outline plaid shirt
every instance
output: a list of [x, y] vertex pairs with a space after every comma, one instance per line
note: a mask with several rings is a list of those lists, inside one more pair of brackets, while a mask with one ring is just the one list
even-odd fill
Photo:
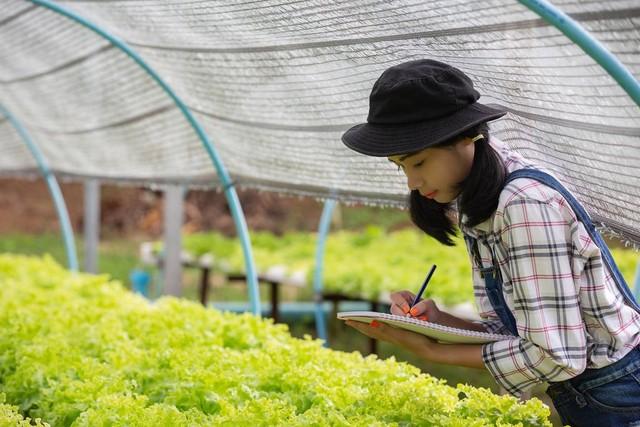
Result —
[[[477, 239], [481, 260], [484, 267], [492, 266], [491, 248], [501, 273], [506, 304], [515, 317], [519, 336], [483, 345], [482, 354], [485, 365], [497, 382], [517, 398], [538, 383], [563, 381], [578, 375], [586, 368], [601, 368], [618, 360], [640, 343], [640, 314], [625, 304], [610, 272], [604, 268], [599, 250], [564, 198], [557, 191], [533, 179], [521, 178], [510, 182], [502, 191], [496, 211], [488, 220], [472, 228], [465, 226], [466, 218], [463, 214], [459, 225], [463, 232]], [[468, 247], [473, 270], [474, 295], [483, 324], [488, 332], [509, 333], [494, 312], [485, 292], [484, 281]], [[509, 172], [532, 164], [492, 136], [492, 145], [502, 157]]]

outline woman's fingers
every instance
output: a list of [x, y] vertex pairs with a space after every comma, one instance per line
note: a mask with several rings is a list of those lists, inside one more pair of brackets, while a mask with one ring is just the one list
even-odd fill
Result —
[[426, 306], [425, 301], [421, 301], [411, 308], [409, 312], [411, 316], [416, 317], [426, 314]]
[[403, 291], [399, 292], [391, 293], [390, 298], [392, 302], [391, 309], [391, 313], [399, 315], [407, 314], [410, 309], [410, 305], [412, 302], [414, 296], [408, 291]]
[[402, 316], [406, 315], [407, 311], [406, 311], [399, 306], [395, 304], [392, 304], [390, 308], [391, 315], [392, 314]]
[[421, 301], [412, 308], [410, 312], [413, 316], [428, 315], [432, 312], [435, 307], [435, 303], [431, 299], [427, 299]]
[[436, 317], [439, 310], [435, 303], [432, 299], [427, 299], [421, 301], [411, 308], [410, 313], [411, 316], [416, 317], [425, 316], [433, 318]]
[[415, 306], [411, 307], [415, 295], [408, 291], [394, 292], [390, 296], [392, 303], [389, 311], [393, 314], [401, 316], [409, 316], [427, 321], [436, 321], [439, 317], [439, 310], [432, 299], [425, 299], [418, 302]]

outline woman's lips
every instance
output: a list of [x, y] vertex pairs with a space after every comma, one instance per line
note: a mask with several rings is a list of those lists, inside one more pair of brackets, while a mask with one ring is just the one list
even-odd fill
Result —
[[427, 194], [423, 194], [424, 197], [428, 198], [432, 198], [436, 195], [437, 191], [438, 190], [436, 190], [432, 192]]

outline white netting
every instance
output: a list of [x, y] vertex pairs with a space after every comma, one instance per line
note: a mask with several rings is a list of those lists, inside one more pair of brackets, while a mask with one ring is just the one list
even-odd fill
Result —
[[0, 174], [22, 173], [32, 171], [36, 168], [36, 162], [33, 156], [30, 152], [27, 145], [22, 141], [15, 127], [11, 124], [7, 118], [0, 118]]
[[[211, 138], [235, 181], [240, 185], [322, 197], [332, 194], [344, 200], [401, 205], [407, 190], [402, 176], [385, 160], [365, 157], [347, 150], [339, 140], [343, 131], [366, 118], [370, 88], [384, 68], [410, 59], [431, 58], [449, 63], [467, 72], [482, 95], [481, 102], [500, 104], [511, 112], [491, 125], [494, 133], [528, 157], [551, 169], [572, 189], [594, 217], [629, 241], [640, 243], [640, 178], [640, 109], [601, 67], [566, 37], [515, 1], [496, 0], [481, 2], [469, 0], [413, 1], [250, 1], [233, 4], [221, 1], [85, 1], [58, 2], [126, 41], [148, 62], [188, 105]], [[27, 2], [10, 0], [0, 12], [0, 102], [24, 124], [58, 175], [153, 183], [178, 182], [188, 185], [217, 185], [214, 168], [199, 139], [167, 95], [129, 57], [102, 38], [72, 20]], [[563, 0], [554, 3], [577, 20], [638, 76], [640, 68], [640, 6], [636, 0], [585, 1]], [[20, 141], [3, 120], [0, 125], [0, 174], [34, 168]]]

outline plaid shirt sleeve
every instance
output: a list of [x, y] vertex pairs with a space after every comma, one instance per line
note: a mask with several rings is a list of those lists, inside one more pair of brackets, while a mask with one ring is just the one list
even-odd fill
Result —
[[519, 337], [483, 345], [482, 354], [485, 365], [497, 382], [513, 395], [518, 396], [538, 383], [545, 381], [563, 381], [579, 374], [587, 367], [586, 330], [580, 311], [579, 296], [579, 272], [574, 274], [576, 258], [580, 259], [572, 242], [572, 232], [581, 224], [571, 217], [566, 206], [521, 195], [510, 200], [501, 211], [497, 210], [494, 225], [496, 232], [496, 258], [503, 276], [503, 289], [508, 300], [511, 295], [513, 314], [516, 320]]

